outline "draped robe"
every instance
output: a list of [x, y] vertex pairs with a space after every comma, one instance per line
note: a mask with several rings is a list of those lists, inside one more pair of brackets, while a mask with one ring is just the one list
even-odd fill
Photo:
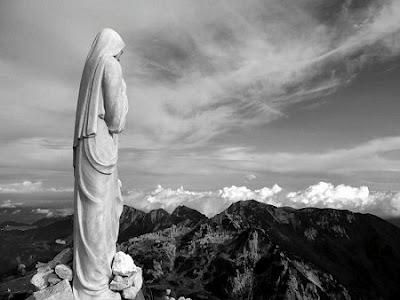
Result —
[[111, 29], [104, 29], [97, 36], [87, 57], [81, 81], [76, 114], [74, 145], [74, 174], [75, 178], [74, 191], [74, 268], [73, 291], [75, 300], [106, 299], [120, 299], [120, 295], [109, 290], [109, 282], [112, 275], [111, 265], [116, 249], [116, 244], [119, 228], [119, 220], [123, 207], [120, 182], [118, 178], [117, 166], [118, 154], [118, 134], [123, 130], [128, 109], [128, 102], [126, 94], [126, 87], [119, 62], [115, 57], [124, 47], [124, 43], [119, 35]]

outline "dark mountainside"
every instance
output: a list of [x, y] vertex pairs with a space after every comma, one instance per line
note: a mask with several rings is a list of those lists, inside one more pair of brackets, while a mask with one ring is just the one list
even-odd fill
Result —
[[[174, 293], [195, 299], [341, 299], [397, 299], [400, 292], [400, 228], [372, 215], [339, 210], [310, 208], [297, 210], [290, 208], [280, 208], [254, 201], [241, 201], [231, 205], [228, 209], [210, 219], [198, 212], [184, 206], [177, 207], [172, 214], [160, 209], [146, 213], [130, 207], [124, 207], [120, 222], [119, 248], [131, 255], [137, 264], [143, 267], [146, 286], [145, 292], [150, 299], [160, 299], [166, 288], [170, 288]], [[14, 291], [30, 289], [27, 283], [36, 260], [47, 261], [63, 248], [71, 245], [72, 217], [45, 219], [35, 223], [36, 228], [23, 230], [0, 230], [2, 243], [0, 247], [2, 274], [0, 293], [4, 294], [9, 286]], [[27, 265], [27, 275], [19, 278], [16, 271], [17, 262]], [[56, 238], [66, 240], [66, 246], [55, 243]], [[25, 224], [7, 224], [18, 227]], [[25, 285], [20, 284], [25, 280]]]

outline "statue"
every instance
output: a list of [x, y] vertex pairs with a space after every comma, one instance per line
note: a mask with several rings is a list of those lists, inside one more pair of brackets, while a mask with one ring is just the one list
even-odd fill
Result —
[[111, 264], [116, 251], [116, 244], [119, 228], [119, 220], [123, 207], [123, 202], [121, 192], [121, 183], [118, 178], [117, 166], [118, 154], [118, 134], [124, 129], [128, 106], [128, 102], [126, 94], [126, 86], [119, 61], [125, 45], [119, 34], [113, 30], [107, 28], [98, 33], [87, 56], [80, 85], [76, 114], [75, 129], [73, 145], [75, 182], [74, 187], [74, 269], [73, 292], [75, 300], [98, 299], [121, 299], [120, 294], [109, 290], [109, 283], [112, 276]]

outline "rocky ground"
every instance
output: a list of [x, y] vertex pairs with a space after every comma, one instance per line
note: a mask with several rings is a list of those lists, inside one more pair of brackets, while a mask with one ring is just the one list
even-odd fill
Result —
[[[247, 299], [396, 299], [400, 291], [400, 229], [389, 223], [372, 215], [329, 209], [305, 209], [279, 208], [254, 201], [241, 201], [232, 205], [225, 211], [210, 219], [198, 212], [182, 206], [170, 214], [161, 209], [145, 213], [127, 206], [122, 213], [118, 248], [133, 257], [135, 264], [142, 268], [144, 280], [142, 289], [145, 299], [212, 299], [216, 300]], [[15, 299], [20, 299], [32, 292], [29, 282], [33, 275], [30, 263], [21, 259], [20, 264], [26, 265], [25, 276], [19, 271], [2, 279], [0, 291], [3, 295], [13, 294]], [[65, 235], [51, 236], [55, 239], [64, 239], [70, 243], [70, 232]]]

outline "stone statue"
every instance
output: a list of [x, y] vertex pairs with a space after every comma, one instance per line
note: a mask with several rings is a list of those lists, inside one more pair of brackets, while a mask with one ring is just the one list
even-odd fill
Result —
[[74, 191], [74, 269], [73, 292], [75, 300], [98, 299], [121, 299], [120, 294], [109, 290], [109, 283], [112, 276], [111, 264], [116, 251], [116, 244], [119, 228], [119, 220], [123, 205], [121, 191], [121, 184], [118, 178], [117, 166], [118, 154], [118, 135], [124, 128], [128, 107], [125, 84], [119, 60], [125, 45], [119, 34], [113, 30], [107, 28], [98, 33], [87, 56], [80, 85], [76, 114], [75, 131], [73, 144], [74, 156], [74, 174], [75, 178]]

